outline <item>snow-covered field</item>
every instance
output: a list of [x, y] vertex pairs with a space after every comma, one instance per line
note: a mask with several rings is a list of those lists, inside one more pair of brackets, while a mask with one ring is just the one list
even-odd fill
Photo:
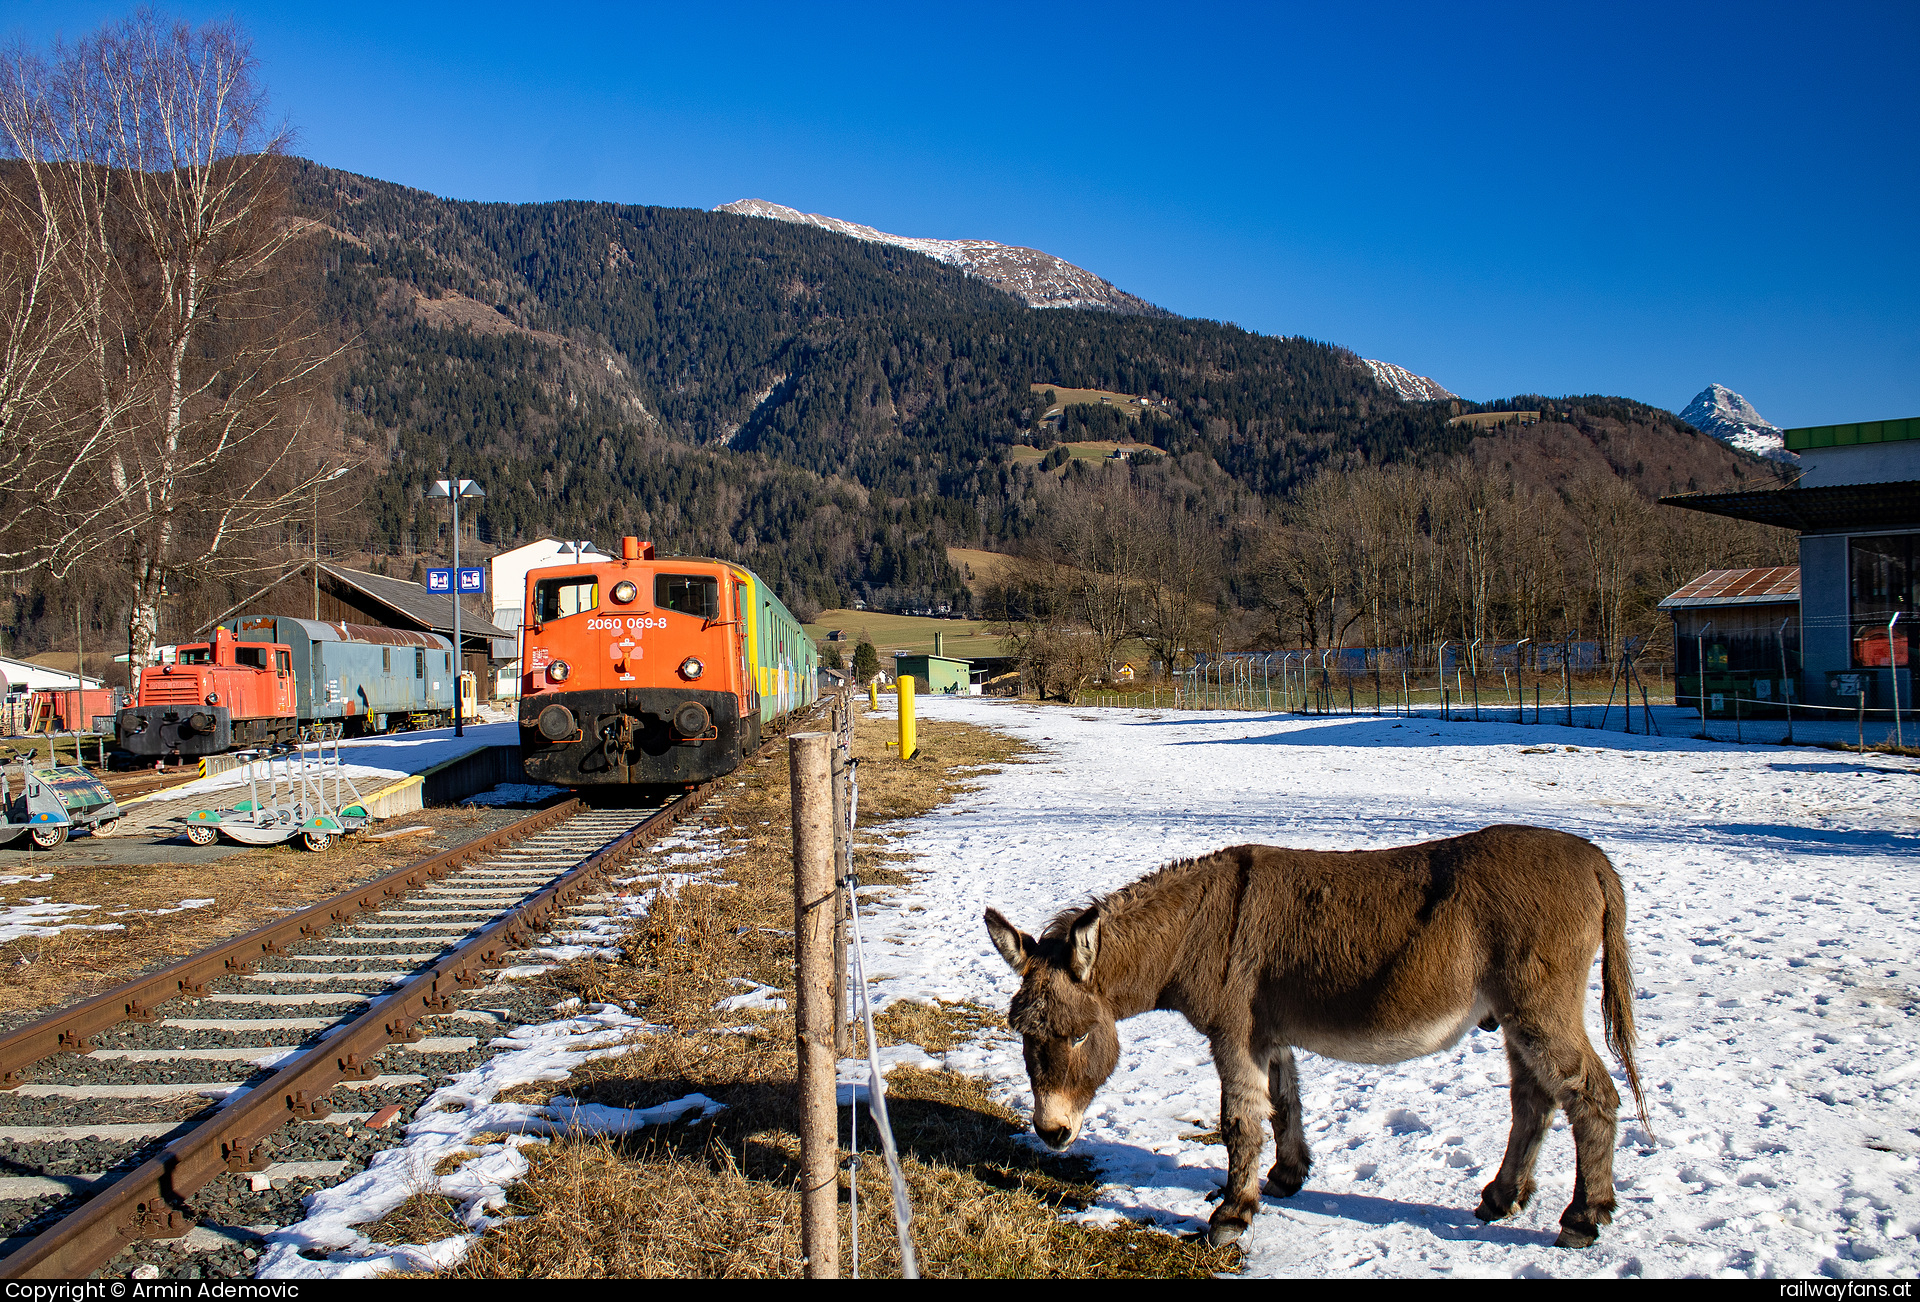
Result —
[[[887, 899], [867, 922], [870, 966], [886, 999], [974, 999], [1003, 1009], [1018, 983], [992, 949], [980, 919], [989, 904], [1034, 931], [1058, 908], [1128, 882], [1166, 861], [1245, 841], [1320, 848], [1367, 848], [1437, 838], [1504, 821], [1552, 826], [1591, 838], [1608, 853], [1627, 883], [1640, 1044], [1655, 1134], [1624, 1118], [1616, 1160], [1618, 1217], [1594, 1248], [1576, 1253], [1550, 1247], [1571, 1189], [1572, 1147], [1562, 1122], [1542, 1150], [1534, 1205], [1507, 1222], [1483, 1226], [1471, 1213], [1503, 1150], [1509, 1117], [1501, 1036], [1473, 1031], [1450, 1051], [1394, 1067], [1359, 1066], [1302, 1054], [1302, 1092], [1315, 1165], [1304, 1190], [1284, 1202], [1269, 1198], [1244, 1243], [1253, 1275], [1910, 1276], [1920, 1269], [1920, 832], [1920, 765], [1898, 758], [1508, 724], [1070, 709], [938, 696], [921, 701], [923, 716], [973, 721], [1033, 740], [1043, 758], [984, 778], [979, 793], [908, 826], [900, 848], [916, 852], [927, 876]], [[1173, 1013], [1124, 1022], [1122, 1065], [1093, 1103], [1079, 1144], [1110, 1180], [1093, 1217], [1128, 1215], [1184, 1233], [1204, 1226], [1225, 1150], [1194, 1137], [1218, 1124], [1218, 1087], [1204, 1041]], [[1023, 1113], [1030, 1103], [1017, 1042], [1002, 1037], [948, 1055], [950, 1067], [986, 1076]], [[1600, 1039], [1596, 969], [1588, 1024]]]

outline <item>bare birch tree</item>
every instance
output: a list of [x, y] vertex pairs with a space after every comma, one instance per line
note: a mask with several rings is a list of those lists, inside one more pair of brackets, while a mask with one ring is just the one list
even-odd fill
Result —
[[[142, 12], [39, 60], [21, 51], [9, 60], [4, 115], [14, 204], [9, 232], [41, 223], [43, 251], [19, 263], [24, 274], [47, 262], [72, 317], [44, 347], [59, 361], [23, 377], [42, 385], [59, 417], [41, 413], [70, 469], [50, 493], [30, 449], [6, 447], [26, 468], [17, 493], [9, 486], [19, 536], [38, 523], [45, 538], [4, 548], [15, 568], [45, 565], [57, 573], [109, 549], [126, 560], [132, 585], [129, 639], [137, 663], [148, 658], [170, 574], [231, 554], [244, 541], [276, 540], [321, 473], [296, 429], [312, 383], [328, 360], [291, 285], [298, 228], [284, 212], [285, 128], [269, 122], [257, 65], [245, 36], [231, 23], [192, 28]], [[16, 309], [23, 351], [30, 354], [50, 328]], [[9, 304], [25, 301], [31, 281], [8, 279]]]

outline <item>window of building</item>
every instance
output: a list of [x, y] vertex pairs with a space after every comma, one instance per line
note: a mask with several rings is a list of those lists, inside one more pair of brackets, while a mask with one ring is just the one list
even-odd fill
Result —
[[[1868, 535], [1849, 538], [1850, 609], [1852, 630], [1852, 665], [1856, 668], [1880, 668], [1911, 665], [1916, 636], [1913, 623], [1916, 596], [1920, 596], [1916, 565], [1919, 534]], [[1888, 624], [1896, 612], [1901, 616], [1889, 642]]]
[[709, 576], [658, 574], [655, 580], [655, 604], [658, 609], [670, 610], [707, 619], [717, 618], [719, 611], [719, 584], [716, 578]]
[[540, 580], [535, 583], [535, 621], [542, 623], [597, 609], [597, 580], [592, 575], [584, 575]]

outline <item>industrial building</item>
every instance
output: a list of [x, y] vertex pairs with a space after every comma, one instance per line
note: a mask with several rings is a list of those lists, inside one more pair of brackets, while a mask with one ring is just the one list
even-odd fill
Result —
[[1787, 448], [1799, 455], [1803, 471], [1794, 485], [1784, 490], [1684, 495], [1662, 498], [1664, 504], [1796, 530], [1799, 534], [1799, 664], [1796, 699], [1815, 705], [1885, 711], [1897, 700], [1903, 717], [1913, 711], [1914, 606], [1920, 587], [1920, 422], [1920, 418], [1798, 428], [1784, 431]]

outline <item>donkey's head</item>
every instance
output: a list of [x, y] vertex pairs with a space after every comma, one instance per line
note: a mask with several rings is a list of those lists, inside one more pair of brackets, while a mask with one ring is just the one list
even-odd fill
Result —
[[1107, 1001], [1095, 990], [1092, 979], [1099, 948], [1101, 918], [1097, 906], [1053, 926], [1038, 940], [1020, 931], [995, 910], [986, 911], [985, 923], [998, 951], [1024, 982], [1009, 1012], [1009, 1024], [1023, 1036], [1024, 1054], [1035, 1098], [1033, 1123], [1036, 1133], [1052, 1150], [1065, 1150], [1077, 1138], [1086, 1107], [1117, 1065], [1119, 1045], [1115, 1017]]

